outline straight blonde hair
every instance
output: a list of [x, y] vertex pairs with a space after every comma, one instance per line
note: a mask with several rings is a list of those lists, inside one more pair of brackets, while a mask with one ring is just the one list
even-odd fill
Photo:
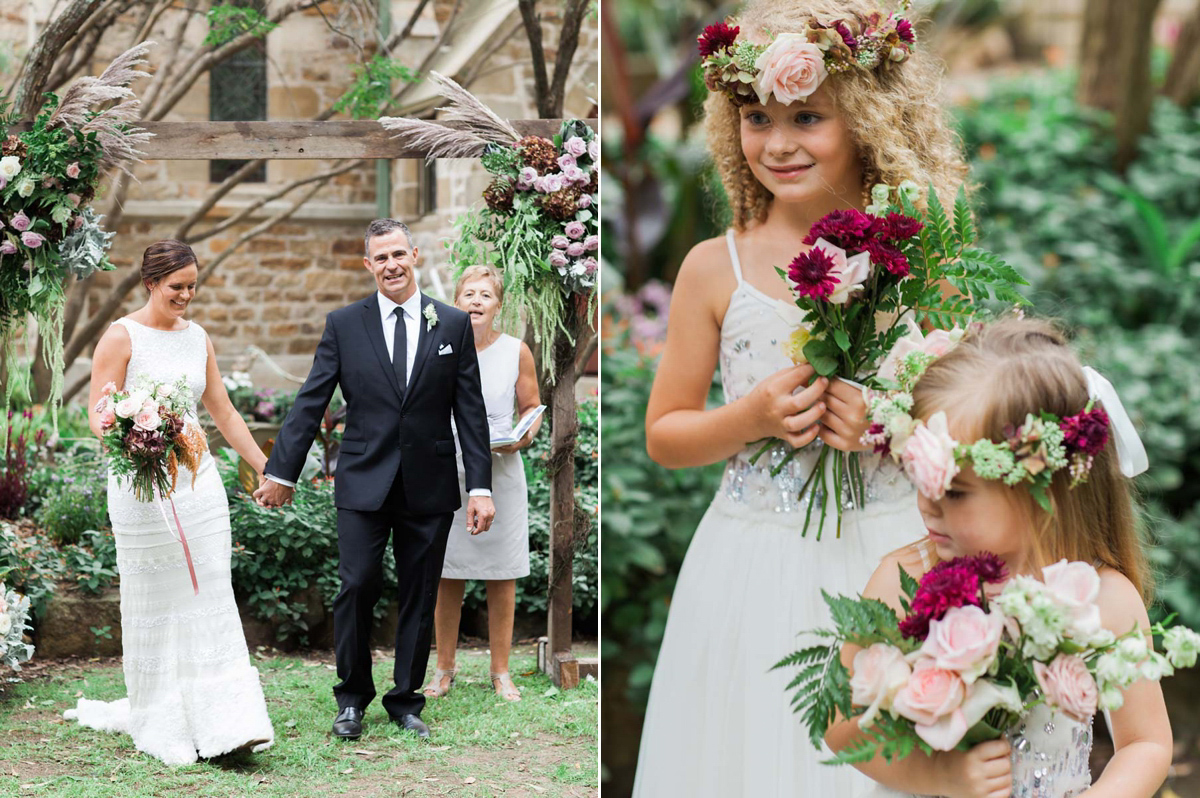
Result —
[[[913, 389], [913, 417], [926, 418], [941, 410], [961, 425], [959, 431], [973, 440], [985, 437], [997, 442], [1005, 440], [1005, 429], [1020, 426], [1028, 415], [1046, 411], [1063, 419], [1081, 412], [1089, 400], [1086, 378], [1081, 365], [1061, 330], [1048, 321], [1010, 318], [990, 323], [967, 335], [953, 350], [932, 363]], [[1152, 579], [1141, 544], [1134, 512], [1131, 481], [1122, 475], [1112, 438], [1095, 458], [1087, 481], [1071, 489], [1068, 468], [1054, 473], [1048, 494], [1053, 512], [1043, 510], [1023, 482], [1008, 489], [1031, 522], [1034, 565], [1039, 568], [1062, 559], [1098, 563], [1116, 569], [1130, 579], [1147, 602], [1153, 597]]]
[[504, 286], [502, 277], [494, 267], [484, 264], [477, 264], [466, 268], [456, 280], [454, 296], [456, 302], [466, 283], [482, 279], [490, 279], [493, 284], [499, 305], [503, 303]]

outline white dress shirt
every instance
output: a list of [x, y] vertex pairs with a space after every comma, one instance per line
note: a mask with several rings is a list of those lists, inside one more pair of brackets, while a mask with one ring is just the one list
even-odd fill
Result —
[[[409, 298], [399, 305], [377, 290], [377, 295], [383, 332], [389, 360], [394, 362], [394, 346], [397, 318], [394, 311], [397, 307], [401, 308], [405, 325], [406, 345], [406, 387], [412, 376], [420, 333], [421, 309], [421, 293], [417, 289]], [[296, 484], [266, 473], [266, 479], [294, 488]], [[491, 496], [490, 489], [477, 488], [470, 491], [469, 496]]]

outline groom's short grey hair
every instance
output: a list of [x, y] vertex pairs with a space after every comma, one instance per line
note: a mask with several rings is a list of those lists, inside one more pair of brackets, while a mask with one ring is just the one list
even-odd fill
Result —
[[408, 242], [410, 250], [413, 246], [413, 240], [409, 228], [402, 222], [392, 219], [375, 219], [369, 224], [364, 237], [364, 257], [370, 257], [369, 248], [369, 242], [371, 238], [389, 234], [397, 230], [403, 231]]

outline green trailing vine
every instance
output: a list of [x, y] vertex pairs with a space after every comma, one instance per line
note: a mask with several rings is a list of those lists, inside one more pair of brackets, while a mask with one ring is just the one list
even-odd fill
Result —
[[216, 48], [228, 43], [241, 35], [250, 34], [257, 38], [262, 38], [279, 26], [271, 21], [258, 10], [252, 6], [242, 7], [231, 5], [219, 5], [212, 8], [207, 15], [210, 30], [202, 43], [206, 46]]
[[368, 62], [355, 67], [353, 79], [350, 87], [334, 106], [335, 111], [345, 113], [356, 119], [374, 118], [391, 106], [392, 85], [397, 82], [412, 83], [418, 79], [419, 73], [396, 60], [377, 54]]

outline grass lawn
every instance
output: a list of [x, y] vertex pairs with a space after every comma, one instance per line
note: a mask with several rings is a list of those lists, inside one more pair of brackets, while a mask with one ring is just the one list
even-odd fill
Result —
[[[510, 669], [524, 699], [512, 705], [498, 698], [491, 689], [487, 653], [481, 649], [459, 649], [459, 677], [448, 697], [430, 700], [422, 716], [431, 728], [432, 738], [424, 742], [389, 722], [377, 699], [367, 710], [363, 735], [357, 742], [332, 739], [330, 728], [336, 708], [330, 687], [336, 682], [331, 652], [309, 652], [295, 657], [260, 651], [256, 656], [276, 737], [274, 748], [260, 754], [241, 754], [173, 768], [135, 750], [129, 737], [82, 728], [60, 717], [80, 696], [111, 701], [126, 694], [119, 659], [93, 662], [66, 660], [21, 683], [4, 686], [0, 704], [0, 796], [77, 796], [81, 798], [163, 796], [229, 797], [240, 796], [595, 796], [599, 794], [597, 731], [599, 690], [593, 681], [567, 692], [557, 691], [546, 676], [537, 672], [535, 650], [525, 646], [514, 648]], [[374, 677], [380, 696], [391, 683], [391, 654], [376, 651]]]

